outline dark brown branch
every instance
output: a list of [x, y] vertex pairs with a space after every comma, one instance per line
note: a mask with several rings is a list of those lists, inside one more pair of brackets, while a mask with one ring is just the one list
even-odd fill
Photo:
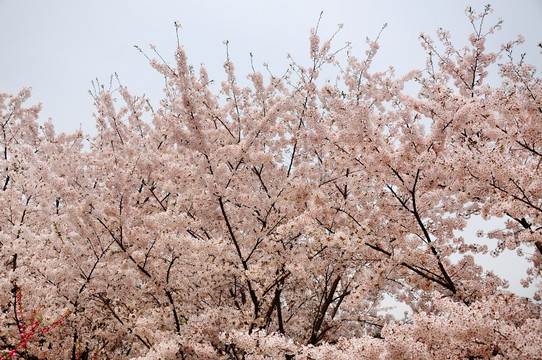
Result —
[[171, 260], [168, 266], [168, 268], [166, 274], [166, 284], [169, 284], [169, 278], [171, 269], [176, 259], [177, 261], [178, 257], [178, 256], [173, 255]]
[[262, 294], [262, 298], [263, 297], [271, 290], [280, 283], [281, 284], [283, 284], [285, 279], [290, 275], [291, 275], [291, 271], [287, 271], [279, 277], [270, 285], [267, 288]]
[[259, 245], [260, 244], [262, 243], [264, 239], [263, 238], [259, 238], [257, 239], [255, 244], [246, 258], [246, 261], [247, 263], [255, 252]]
[[296, 140], [293, 148], [287, 173], [287, 178], [289, 177], [293, 164], [294, 159], [297, 146], [297, 140]]
[[175, 324], [177, 333], [180, 334], [180, 326], [179, 317], [177, 313], [174, 301], [172, 295], [170, 291], [166, 289], [164, 289], [165, 292], [171, 305], [172, 310], [174, 317]]
[[407, 206], [408, 199], [404, 200], [400, 197], [399, 196], [397, 192], [393, 189], [393, 187], [387, 184], [386, 186], [397, 200], [398, 200], [403, 207], [404, 208], [411, 213], [412, 213], [412, 210]]
[[3, 186], [3, 190], [4, 192], [7, 188], [8, 182], [9, 184], [10, 176], [8, 175], [6, 175], [5, 181]]
[[[525, 218], [525, 217], [520, 218], [516, 218], [506, 211], [504, 211], [504, 215], [505, 214], [519, 223], [524, 229], [528, 229], [529, 231], [532, 227], [532, 224], [528, 222]], [[536, 240], [535, 245], [538, 251], [542, 254], [542, 242]], [[539, 230], [540, 228], [536, 229]]]
[[[403, 266], [414, 272], [419, 275], [428, 280], [436, 283], [451, 291], [450, 284], [445, 281], [445, 279], [426, 269], [418, 266], [414, 266], [406, 263], [407, 262], [401, 262], [399, 265]], [[372, 244], [365, 242], [365, 245], [388, 256], [388, 257], [392, 257], [392, 253], [384, 249], [377, 245]]]
[[532, 208], [540, 212], [542, 212], [542, 208], [539, 207], [531, 203], [528, 199], [524, 199], [519, 197], [516, 195], [511, 193], [505, 189], [496, 184], [496, 179], [495, 181], [494, 177], [490, 183], [490, 187], [491, 186], [500, 191], [506, 194]]
[[215, 119], [217, 119], [226, 129], [231, 136], [235, 139], [235, 136], [230, 130], [227, 126], [219, 117], [215, 117]]
[[109, 299], [104, 296], [100, 294], [96, 295], [111, 313], [116, 320], [127, 329], [128, 332], [133, 335], [148, 349], [152, 348], [151, 347], [149, 343], [142, 339], [139, 335], [134, 333], [132, 329], [126, 325], [114, 310], [111, 306], [110, 301]]
[[144, 275], [150, 278], [153, 278], [150, 274], [145, 268], [138, 264], [136, 260], [132, 257], [132, 255], [127, 252], [127, 250], [124, 245], [122, 239], [122, 227], [120, 227], [120, 229], [121, 233], [119, 237], [115, 236], [115, 235], [109, 227], [99, 218], [97, 218], [98, 222], [106, 229], [115, 242], [126, 255], [136, 266]]
[[519, 140], [516, 140], [517, 143], [525, 149], [540, 157], [542, 157], [542, 153], [538, 152], [534, 147], [534, 145], [530, 147], [526, 140], [525, 141], [524, 139], [522, 144]]
[[404, 184], [404, 180], [403, 179], [400, 175], [393, 167], [388, 164], [388, 166], [392, 171], [397, 178]]
[[[246, 261], [243, 257], [239, 244], [236, 238], [226, 213], [222, 197], [218, 198], [222, 214], [229, 232], [232, 241], [236, 249], [237, 254], [243, 266], [243, 270], [248, 270], [248, 266]], [[256, 294], [252, 287], [251, 281], [247, 276], [246, 282], [247, 280], [247, 285], [249, 292], [254, 308], [254, 318], [257, 318], [259, 314], [259, 302], [257, 298]]]
[[[415, 216], [416, 220], [424, 235], [428, 244], [432, 243], [431, 238], [423, 222], [420, 217], [419, 213], [416, 206], [416, 186], [419, 179], [420, 170], [418, 168], [412, 190], [410, 192], [412, 196], [412, 212]], [[437, 260], [438, 265], [441, 272], [445, 279], [448, 284], [447, 288], [455, 294], [456, 290], [454, 283], [441, 262], [440, 257], [433, 245], [430, 246], [431, 251]]]
[[339, 187], [335, 182], [334, 184], [335, 186], [339, 192], [342, 196], [345, 201], [347, 198], [348, 193], [347, 188], [347, 184], [344, 185], [344, 188]]
[[268, 198], [272, 198], [271, 197], [265, 184], [261, 176], [263, 169], [263, 163], [260, 168], [261, 169], [259, 169], [254, 166], [252, 167], [252, 171], [255, 173], [259, 180], [264, 190], [268, 197]]
[[357, 225], [361, 227], [362, 226], [360, 222], [356, 219], [348, 212], [346, 210], [339, 208], [335, 207], [332, 209], [338, 210], [336, 211], [342, 212], [352, 219]]
[[114, 242], [115, 241], [111, 241], [108, 246], [104, 249], [103, 248], [102, 252], [97, 258], [92, 267], [88, 275], [84, 273], [84, 277], [85, 281], [81, 287], [80, 288], [78, 292], [80, 294], [82, 293], [86, 286], [90, 281], [93, 273], [102, 257], [103, 257], [110, 247]]
[[284, 327], [282, 315], [281, 305], [280, 298], [281, 289], [277, 288], [275, 290], [276, 295], [278, 300], [276, 304], [277, 314], [277, 319], [279, 328], [279, 332], [284, 335], [285, 332]]
[[309, 342], [310, 344], [315, 345], [320, 341], [323, 336], [329, 329], [327, 326], [321, 333], [321, 328], [328, 309], [330, 305], [334, 300], [334, 295], [340, 281], [340, 276], [337, 276], [331, 285], [326, 297], [318, 312], [317, 318], [316, 318], [312, 328], [311, 335]]
[[156, 189], [156, 185], [154, 183], [149, 189], [154, 198], [155, 198], [160, 205], [163, 210], [163, 211], [167, 211], [167, 208], [163, 205], [162, 201], [158, 198], [154, 191]]
[[277, 320], [280, 334], [285, 334], [283, 321], [281, 308], [280, 297], [282, 289], [281, 289], [277, 287], [275, 290], [275, 294], [272, 302], [265, 316], [267, 326], [271, 321], [271, 316], [274, 309], [276, 309], [277, 313]]
[[227, 227], [231, 239], [235, 247], [238, 256], [243, 266], [243, 270], [248, 270], [248, 267], [246, 262], [241, 252], [241, 250], [232, 228], [225, 210], [224, 205], [222, 198], [223, 197], [218, 198], [221, 211]]
[[351, 293], [348, 289], [348, 286], [346, 286], [342, 293], [338, 296], [337, 300], [338, 300], [331, 313], [330, 316], [331, 319], [334, 319], [337, 313], [339, 308], [346, 296], [347, 296]]

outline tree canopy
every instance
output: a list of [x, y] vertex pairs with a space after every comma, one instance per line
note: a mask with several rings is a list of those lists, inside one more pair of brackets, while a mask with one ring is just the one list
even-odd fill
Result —
[[[321, 40], [316, 27], [310, 34], [310, 63], [305, 66], [294, 62], [281, 77], [254, 71], [247, 74], [252, 86], [241, 87], [229, 57], [224, 65], [226, 80], [215, 88], [203, 67], [198, 70], [191, 66], [181, 45], [175, 51], [173, 64], [151, 58], [150, 65], [165, 77], [164, 96], [154, 108], [146, 97], [132, 95], [124, 86], [94, 91], [96, 135], [55, 133], [52, 122], [38, 122], [39, 106], [25, 106], [31, 91], [0, 95], [1, 143], [0, 190], [0, 357], [84, 359], [210, 359], [329, 359], [472, 359], [487, 358], [540, 359], [542, 348], [540, 290], [530, 299], [506, 291], [506, 281], [479, 265], [476, 255], [490, 251], [481, 240], [461, 235], [472, 216], [506, 218], [506, 226], [484, 234], [495, 241], [494, 257], [506, 249], [522, 249], [530, 265], [524, 284], [539, 283], [542, 257], [542, 87], [538, 71], [513, 51], [522, 37], [494, 51], [485, 48], [486, 39], [502, 25], [486, 26], [491, 8], [479, 13], [466, 9], [474, 30], [467, 47], [455, 48], [447, 31], [438, 29], [438, 43], [424, 33], [419, 38], [428, 55], [426, 67], [397, 77], [392, 70], [375, 73], [371, 67], [379, 45], [370, 39], [365, 57], [357, 59], [348, 48], [336, 51], [331, 40]], [[399, 319], [387, 310], [385, 299], [391, 298], [412, 310]], [[340, 73], [336, 82], [321, 78], [327, 67]]]

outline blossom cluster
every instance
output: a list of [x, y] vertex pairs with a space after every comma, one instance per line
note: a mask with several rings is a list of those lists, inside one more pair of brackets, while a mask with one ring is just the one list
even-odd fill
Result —
[[[99, 88], [94, 92], [96, 135], [56, 133], [52, 123], [38, 121], [40, 106], [25, 107], [31, 91], [25, 88], [17, 95], [0, 94], [0, 356], [6, 360], [13, 357], [71, 359], [242, 359], [282, 358], [287, 359], [463, 359], [486, 358], [541, 359], [542, 347], [541, 289], [533, 298], [523, 298], [506, 291], [507, 282], [478, 264], [478, 254], [501, 256], [506, 249], [518, 251], [530, 265], [523, 284], [540, 284], [542, 256], [542, 82], [535, 68], [513, 54], [516, 42], [505, 44], [500, 53], [486, 50], [487, 39], [502, 25], [500, 21], [488, 30], [482, 26], [489, 17], [490, 7], [479, 14], [469, 8], [466, 13], [475, 29], [464, 48], [456, 49], [447, 30], [438, 30], [438, 42], [423, 34], [420, 41], [428, 53], [427, 67], [396, 77], [393, 71], [375, 72], [371, 69], [380, 45], [369, 39], [365, 58], [356, 59], [348, 45], [336, 51], [332, 39], [322, 41], [317, 27], [310, 32], [310, 65], [293, 62], [282, 77], [253, 71], [248, 77], [251, 86], [241, 86], [226, 49], [225, 80], [216, 89], [203, 66], [196, 71], [181, 45], [175, 50], [172, 62], [149, 58], [152, 67], [165, 77], [164, 97], [156, 104], [144, 96], [135, 96], [119, 83], [116, 89]], [[474, 219], [506, 218], [505, 225], [479, 234], [493, 242], [488, 244], [461, 234]], [[409, 309], [402, 318], [389, 311], [389, 299]], [[340, 75], [336, 82], [323, 80], [329, 67]], [[495, 85], [488, 80], [495, 69], [500, 77]], [[346, 63], [338, 61], [341, 49], [346, 52]], [[405, 89], [415, 83], [416, 95]]]

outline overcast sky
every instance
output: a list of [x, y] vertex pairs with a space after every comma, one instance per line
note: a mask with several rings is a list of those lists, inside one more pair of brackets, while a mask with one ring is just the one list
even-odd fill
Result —
[[[494, 35], [488, 46], [495, 46], [514, 39], [521, 33], [526, 37], [525, 51], [529, 62], [542, 69], [542, 56], [537, 44], [542, 42], [542, 0], [513, 1], [505, 0], [492, 1], [436, 0], [411, 1], [389, 0], [215, 0], [211, 1], [155, 0], [0, 0], [0, 92], [14, 93], [24, 86], [33, 87], [32, 103], [43, 102], [42, 119], [52, 118], [58, 130], [72, 131], [81, 127], [85, 133], [94, 132], [92, 99], [88, 93], [93, 78], [107, 84], [109, 76], [116, 72], [122, 83], [135, 95], [147, 94], [155, 104], [160, 100], [163, 78], [149, 66], [146, 59], [134, 48], [136, 44], [150, 52], [147, 44], [154, 44], [165, 59], [170, 59], [176, 44], [174, 21], [182, 23], [180, 36], [191, 64], [205, 63], [211, 78], [219, 82], [224, 79], [222, 68], [225, 58], [224, 40], [229, 40], [230, 54], [235, 64], [238, 77], [242, 79], [250, 69], [250, 53], [254, 54], [254, 64], [259, 70], [266, 61], [274, 73], [282, 74], [288, 65], [287, 53], [300, 62], [307, 60], [309, 30], [316, 25], [319, 15], [323, 11], [320, 34], [324, 37], [335, 32], [338, 24], [345, 24], [334, 43], [339, 47], [348, 41], [352, 42], [355, 53], [362, 57], [366, 48], [365, 37], [375, 38], [384, 23], [389, 24], [381, 37], [381, 50], [376, 60], [379, 67], [395, 66], [398, 74], [424, 66], [425, 54], [419, 45], [418, 36], [421, 31], [434, 35], [438, 26], [450, 30], [455, 43], [462, 47], [472, 29], [463, 12], [468, 4], [481, 11], [486, 3], [491, 3], [495, 11], [487, 23], [492, 24], [502, 17], [504, 21], [503, 30]], [[495, 260], [493, 266], [508, 274], [515, 260], [510, 257], [506, 263], [501, 259]]]
[[[389, 24], [381, 38], [381, 52], [376, 60], [382, 68], [392, 65], [401, 73], [424, 66], [425, 55], [418, 42], [418, 36], [421, 31], [433, 34], [438, 26], [451, 30], [454, 41], [463, 46], [471, 28], [463, 12], [468, 3], [481, 10], [488, 1], [438, 0], [417, 1], [309, 0], [217, 0], [213, 1], [151, 0], [0, 0], [0, 92], [14, 93], [24, 86], [33, 87], [33, 101], [43, 103], [42, 118], [51, 117], [59, 130], [72, 131], [81, 126], [86, 133], [94, 130], [92, 99], [88, 94], [93, 78], [107, 83], [110, 75], [117, 72], [123, 84], [135, 94], [146, 93], [156, 103], [161, 95], [162, 77], [148, 65], [146, 60], [133, 46], [137, 44], [146, 50], [152, 42], [166, 59], [170, 57], [176, 45], [174, 21], [182, 23], [180, 36], [192, 65], [205, 64], [213, 80], [223, 81], [222, 65], [225, 59], [224, 40], [229, 40], [230, 52], [240, 79], [250, 70], [250, 53], [254, 53], [254, 64], [260, 68], [265, 61], [277, 75], [287, 69], [287, 52], [300, 62], [307, 58], [309, 29], [316, 25], [319, 14], [323, 11], [320, 35], [331, 35], [340, 23], [345, 24], [336, 41], [337, 47], [348, 41], [353, 43], [355, 52], [361, 57], [366, 48], [364, 41], [367, 36], [374, 38], [384, 23]], [[493, 23], [500, 17], [504, 18], [504, 29], [495, 36], [494, 44], [512, 40], [520, 33], [525, 34], [528, 59], [542, 69], [542, 57], [535, 45], [542, 40], [542, 0], [516, 1], [491, 1], [495, 12], [488, 22]]]

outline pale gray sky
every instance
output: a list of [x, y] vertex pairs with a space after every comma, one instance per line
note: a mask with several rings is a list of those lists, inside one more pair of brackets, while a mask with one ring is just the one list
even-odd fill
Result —
[[[407, 1], [394, 0], [367, 1], [359, 0], [203, 0], [199, 1], [167, 0], [0, 0], [0, 92], [14, 93], [24, 86], [33, 87], [33, 101], [43, 103], [42, 118], [52, 117], [58, 129], [69, 131], [82, 127], [85, 132], [94, 131], [92, 100], [87, 92], [91, 87], [90, 81], [97, 78], [106, 83], [111, 74], [117, 72], [123, 84], [136, 94], [146, 93], [155, 101], [159, 100], [162, 79], [147, 63], [146, 59], [134, 48], [135, 43], [146, 49], [149, 44], [155, 44], [162, 55], [168, 59], [176, 44], [173, 22], [177, 20], [182, 23], [181, 38], [192, 64], [205, 63], [212, 79], [223, 81], [222, 65], [225, 59], [224, 40], [229, 40], [231, 56], [235, 63], [239, 78], [243, 78], [250, 68], [250, 51], [253, 55], [256, 67], [267, 61], [274, 72], [281, 74], [287, 65], [286, 53], [301, 61], [307, 58], [309, 29], [315, 26], [320, 12], [324, 11], [320, 32], [323, 36], [332, 34], [339, 23], [345, 24], [336, 41], [337, 47], [350, 40], [361, 58], [365, 49], [365, 36], [375, 38], [383, 23], [389, 23], [381, 38], [381, 52], [376, 61], [383, 68], [391, 64], [401, 73], [415, 67], [424, 67], [425, 54], [418, 44], [418, 36], [421, 30], [433, 35], [438, 26], [449, 29], [458, 44], [463, 45], [471, 28], [463, 12], [468, 3], [480, 9], [489, 1], [439, 0]], [[520, 32], [526, 37], [529, 60], [541, 69], [542, 57], [535, 45], [542, 40], [542, 0], [517, 1], [491, 1], [495, 11], [489, 22], [504, 18], [504, 29], [495, 36], [495, 44], [511, 40]]]
[[[201, 0], [197, 1], [169, 0], [0, 0], [0, 92], [14, 93], [24, 86], [33, 87], [32, 103], [43, 102], [42, 119], [52, 118], [58, 130], [72, 131], [81, 127], [85, 133], [94, 131], [92, 99], [88, 93], [94, 78], [107, 83], [110, 75], [116, 72], [133, 94], [147, 94], [155, 104], [160, 99], [163, 78], [148, 65], [146, 59], [132, 46], [136, 44], [150, 52], [147, 45], [153, 43], [167, 60], [176, 46], [174, 20], [182, 24], [180, 36], [192, 64], [205, 63], [211, 78], [219, 82], [224, 79], [222, 65], [225, 59], [224, 40], [229, 40], [230, 52], [240, 80], [250, 71], [250, 53], [254, 53], [254, 63], [258, 69], [266, 61], [274, 73], [282, 74], [288, 65], [287, 52], [300, 62], [308, 58], [308, 31], [316, 25], [319, 14], [323, 11], [320, 34], [324, 37], [332, 34], [340, 23], [345, 25], [334, 42], [338, 47], [349, 41], [353, 43], [355, 53], [362, 57], [365, 50], [365, 37], [375, 38], [384, 22], [389, 24], [380, 39], [381, 50], [376, 60], [381, 69], [393, 64], [398, 74], [424, 66], [425, 54], [419, 45], [418, 36], [421, 31], [434, 35], [438, 26], [450, 30], [455, 43], [462, 47], [472, 29], [464, 13], [467, 4], [481, 10], [489, 2], [496, 11], [488, 20], [491, 25], [501, 16], [504, 20], [503, 30], [494, 35], [488, 47], [515, 39], [520, 32], [526, 39], [525, 50], [529, 62], [542, 69], [542, 56], [537, 44], [542, 41], [542, 0], [511, 1], [507, 0], [479, 1], [451, 0], [372, 0]], [[518, 259], [508, 256], [493, 261], [493, 266], [502, 274], [510, 274]], [[523, 271], [515, 271], [512, 280], [515, 284]], [[528, 294], [516, 285], [513, 290]]]

